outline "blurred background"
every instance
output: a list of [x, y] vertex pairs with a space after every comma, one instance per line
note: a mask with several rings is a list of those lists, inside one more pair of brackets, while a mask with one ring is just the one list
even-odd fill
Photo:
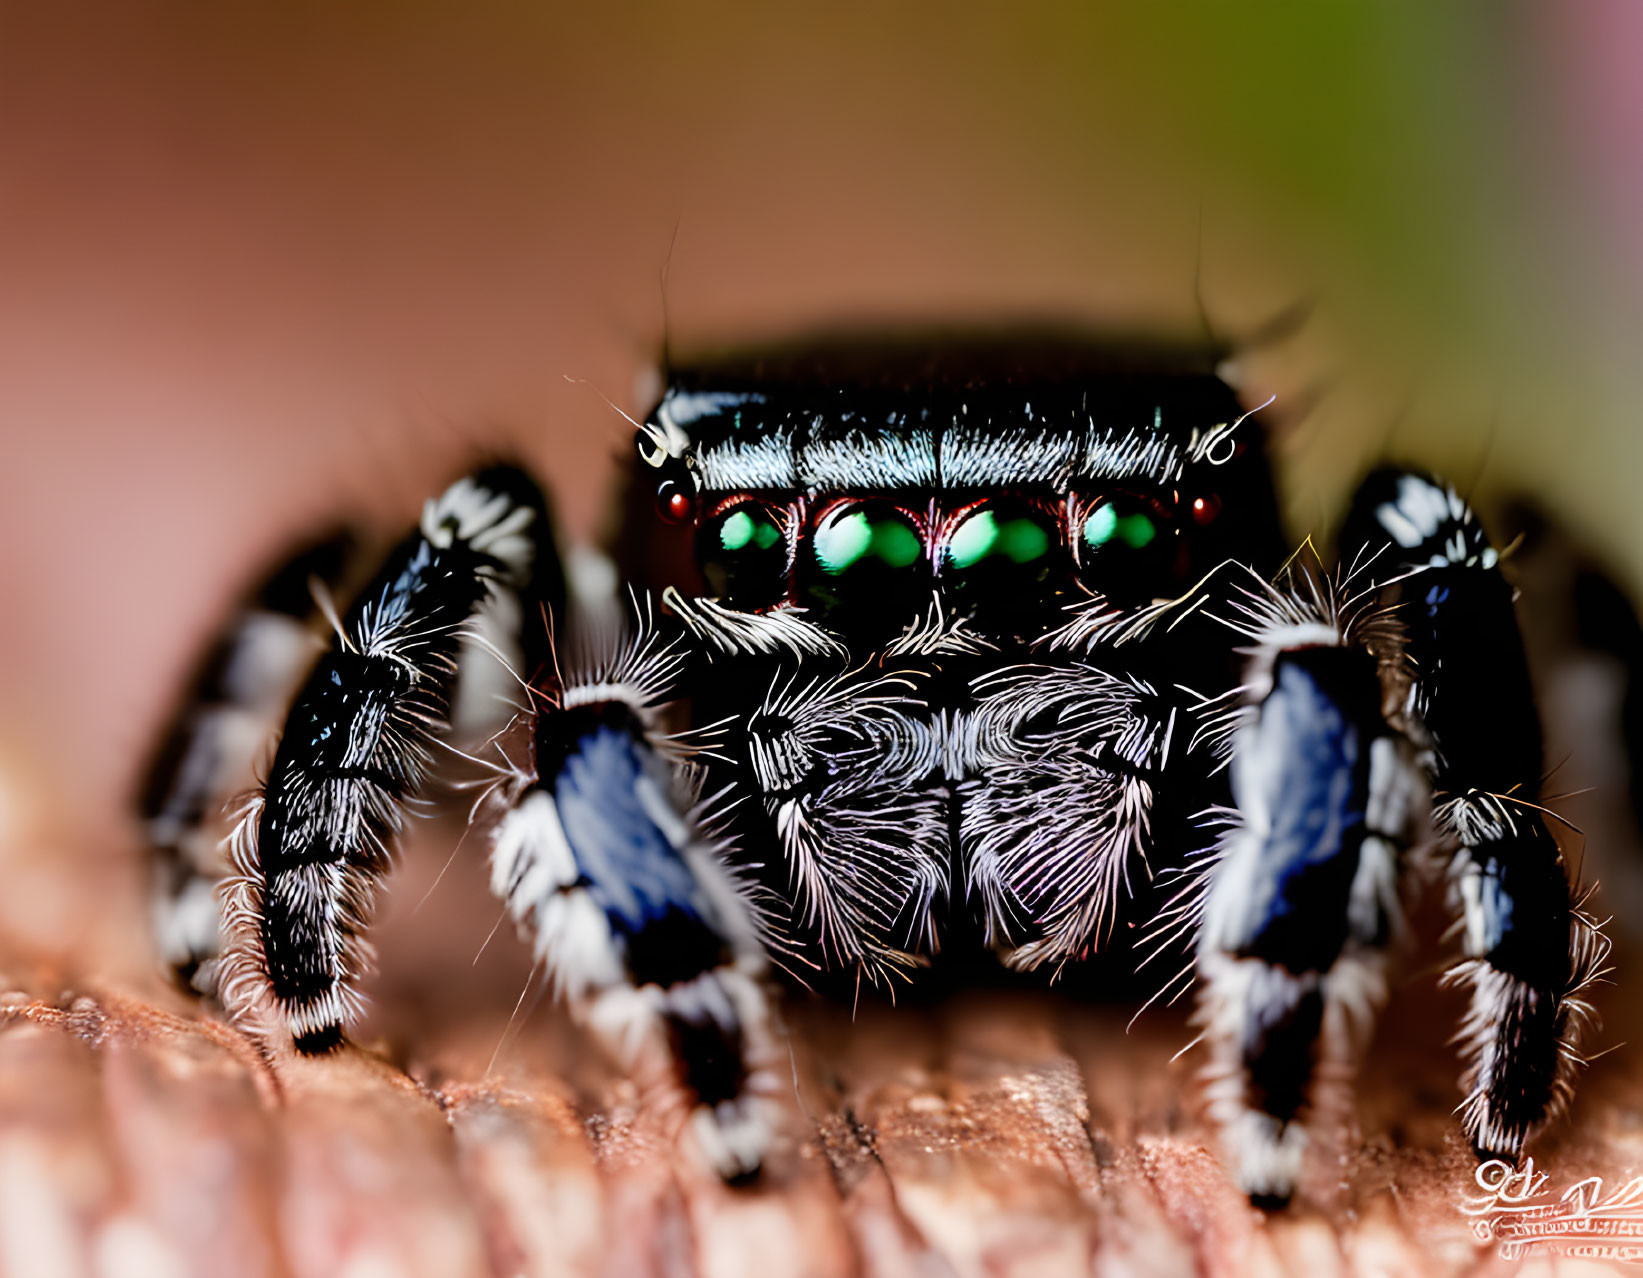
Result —
[[338, 511], [396, 526], [474, 450], [508, 444], [541, 467], [573, 537], [596, 536], [630, 431], [613, 408], [641, 412], [666, 313], [673, 344], [760, 338], [849, 319], [1061, 318], [1200, 331], [1200, 313], [1233, 338], [1304, 298], [1316, 304], [1297, 334], [1252, 356], [1245, 371], [1255, 403], [1275, 393], [1282, 485], [1295, 535], [1327, 528], [1362, 467], [1387, 453], [1440, 467], [1487, 503], [1527, 491], [1631, 585], [1643, 578], [1643, 508], [1639, 504], [1643, 227], [1643, 10], [1625, 0], [1556, 6], [1522, 3], [822, 6], [514, 3], [37, 4], [0, 0], [0, 845], [5, 854], [0, 930], [48, 951], [96, 943], [64, 865], [125, 873], [134, 844], [123, 813], [136, 768], [207, 630], [264, 555]]

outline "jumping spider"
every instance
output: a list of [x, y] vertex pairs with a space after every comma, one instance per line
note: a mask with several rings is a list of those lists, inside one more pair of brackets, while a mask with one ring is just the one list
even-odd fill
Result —
[[[350, 556], [339, 538], [306, 549], [239, 611], [200, 673], [150, 771], [141, 810], [155, 856], [157, 941], [176, 972], [266, 1036], [308, 1055], [336, 1048], [358, 1011], [374, 897], [447, 725], [465, 649], [504, 649], [530, 691], [524, 757], [510, 756], [486, 806], [493, 884], [580, 1023], [624, 1061], [666, 1062], [689, 1101], [697, 1146], [728, 1180], [757, 1173], [772, 1135], [774, 1026], [767, 959], [814, 982], [894, 983], [958, 952], [1084, 984], [1132, 975], [1151, 946], [1194, 954], [1200, 1019], [1214, 1063], [1210, 1097], [1241, 1187], [1257, 1202], [1285, 1202], [1297, 1185], [1317, 1083], [1352, 1063], [1385, 996], [1385, 962], [1404, 925], [1400, 894], [1416, 849], [1444, 852], [1465, 954], [1449, 978], [1467, 987], [1463, 1124], [1478, 1156], [1518, 1159], [1526, 1137], [1567, 1099], [1605, 942], [1580, 909], [1538, 800], [1542, 743], [1509, 587], [1483, 529], [1452, 488], [1419, 473], [1383, 470], [1367, 479], [1343, 528], [1335, 576], [1287, 564], [1259, 425], [1216, 372], [1220, 351], [1028, 335], [820, 343], [670, 368], [661, 401], [640, 425], [617, 563], [634, 608], [567, 587], [541, 493], [521, 469], [491, 465], [450, 486], [330, 622], [329, 649], [317, 656], [305, 627]], [[231, 876], [213, 820], [283, 718], [276, 753], [233, 828]]]

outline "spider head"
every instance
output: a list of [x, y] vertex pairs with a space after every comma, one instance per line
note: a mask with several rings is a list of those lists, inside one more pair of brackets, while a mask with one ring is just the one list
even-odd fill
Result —
[[[1123, 610], [1173, 596], [1220, 558], [1262, 563], [1276, 547], [1276, 527], [1256, 529], [1240, 512], [1271, 510], [1271, 491], [1254, 426], [1237, 431], [1245, 411], [1213, 371], [1218, 353], [1174, 347], [1133, 347], [1041, 332], [1013, 336], [859, 339], [757, 353], [673, 370], [666, 394], [637, 437], [640, 461], [656, 482], [663, 515], [695, 524], [695, 561], [708, 596], [748, 613], [795, 606], [842, 636], [874, 641], [895, 636], [939, 600], [941, 608], [987, 638], [1030, 638], [1053, 628], [1061, 609], [1095, 595]], [[1269, 532], [1272, 546], [1248, 544]]]

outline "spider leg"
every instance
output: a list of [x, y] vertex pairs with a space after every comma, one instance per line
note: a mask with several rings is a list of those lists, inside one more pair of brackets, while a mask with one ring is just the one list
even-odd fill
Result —
[[660, 709], [678, 681], [684, 658], [642, 619], [639, 634], [590, 664], [569, 661], [562, 685], [547, 690], [533, 723], [533, 767], [510, 787], [509, 808], [492, 835], [492, 889], [527, 936], [560, 997], [610, 1054], [639, 1079], [671, 1075], [691, 1103], [689, 1125], [702, 1152], [724, 1180], [741, 1181], [758, 1173], [772, 1140], [773, 1015], [756, 917], [694, 797], [689, 748], [663, 732]]
[[136, 803], [149, 851], [151, 928], [162, 959], [177, 985], [211, 997], [216, 991], [221, 925], [217, 888], [230, 869], [222, 851], [221, 814], [233, 795], [250, 785], [259, 754], [276, 729], [300, 680], [323, 649], [311, 626], [315, 609], [309, 583], [336, 584], [350, 556], [352, 537], [340, 531], [290, 552], [238, 605], [195, 667], [190, 683], [145, 770]]
[[1342, 543], [1372, 562], [1378, 580], [1396, 579], [1415, 677], [1408, 712], [1424, 733], [1435, 804], [1434, 825], [1456, 848], [1449, 875], [1466, 955], [1447, 979], [1470, 990], [1470, 1006], [1457, 1037], [1465, 1059], [1463, 1121], [1477, 1158], [1517, 1161], [1529, 1135], [1568, 1101], [1579, 1062], [1579, 1038], [1594, 1017], [1584, 989], [1600, 976], [1609, 945], [1578, 905], [1556, 840], [1539, 805], [1543, 740], [1510, 585], [1498, 569], [1499, 557], [1469, 507], [1451, 488], [1430, 476], [1388, 469], [1369, 476], [1355, 502]]
[[1240, 820], [1228, 833], [1211, 868], [1198, 943], [1199, 1019], [1211, 1052], [1210, 1108], [1234, 1157], [1238, 1184], [1258, 1205], [1280, 1206], [1295, 1193], [1315, 1116], [1335, 1102], [1363, 1049], [1385, 995], [1386, 951], [1402, 929], [1398, 889], [1402, 860], [1425, 802], [1424, 785], [1408, 745], [1382, 715], [1385, 682], [1396, 664], [1368, 650], [1351, 621], [1327, 607], [1312, 612], [1321, 594], [1273, 592], [1255, 603], [1259, 621], [1246, 632], [1257, 640], [1243, 692], [1247, 709], [1231, 740], [1231, 787]]
[[366, 937], [379, 881], [390, 867], [407, 805], [416, 798], [432, 760], [431, 745], [444, 726], [460, 648], [471, 617], [500, 589], [518, 589], [531, 580], [540, 545], [547, 544], [546, 517], [540, 490], [519, 470], [497, 465], [460, 480], [426, 505], [419, 527], [399, 543], [337, 623], [336, 634], [293, 701], [265, 786], [248, 802], [230, 839], [238, 877], [230, 891], [222, 996], [229, 1009], [269, 1035], [287, 1034], [298, 1052], [317, 1053], [337, 1046], [359, 1007], [358, 982], [372, 957]]

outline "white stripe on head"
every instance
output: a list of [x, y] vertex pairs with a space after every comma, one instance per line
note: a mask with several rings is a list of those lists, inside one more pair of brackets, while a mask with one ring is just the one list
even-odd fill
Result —
[[732, 437], [702, 450], [698, 458], [702, 487], [713, 492], [725, 492], [743, 489], [791, 489], [801, 486], [790, 434], [784, 432], [751, 438]]

